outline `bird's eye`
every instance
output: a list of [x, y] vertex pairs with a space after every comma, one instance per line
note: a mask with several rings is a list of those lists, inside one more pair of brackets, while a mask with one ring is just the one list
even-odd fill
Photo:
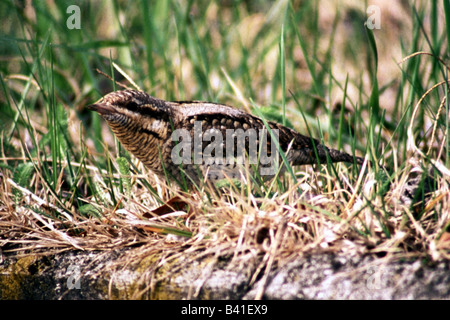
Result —
[[129, 110], [132, 111], [137, 112], [139, 108], [139, 106], [135, 101], [131, 101], [127, 103], [125, 107]]

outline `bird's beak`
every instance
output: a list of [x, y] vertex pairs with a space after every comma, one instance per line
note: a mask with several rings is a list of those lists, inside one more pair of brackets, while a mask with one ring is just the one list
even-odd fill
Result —
[[102, 103], [98, 103], [90, 105], [87, 108], [90, 110], [98, 112], [101, 115], [105, 115], [117, 112], [117, 110], [112, 106], [108, 104]]

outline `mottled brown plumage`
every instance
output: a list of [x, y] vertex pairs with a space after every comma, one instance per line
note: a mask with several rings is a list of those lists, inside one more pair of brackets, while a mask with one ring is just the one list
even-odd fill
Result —
[[[229, 177], [233, 178], [240, 175], [244, 164], [229, 163], [225, 161], [220, 162], [219, 151], [223, 149], [223, 154], [227, 156], [227, 141], [231, 141], [236, 144], [239, 139], [234, 140], [226, 139], [227, 132], [250, 132], [252, 128], [258, 133], [264, 132], [265, 126], [261, 119], [246, 112], [221, 104], [195, 101], [181, 102], [169, 102], [152, 97], [144, 92], [129, 90], [110, 93], [88, 108], [99, 113], [106, 121], [119, 140], [127, 150], [133, 154], [151, 170], [161, 177], [168, 176], [181, 182], [184, 173], [187, 181], [197, 183], [203, 180], [202, 177], [213, 180]], [[302, 135], [291, 129], [269, 120], [268, 124], [272, 130], [277, 131], [280, 147], [286, 154], [287, 160], [293, 165], [301, 165], [327, 162], [327, 152], [332, 162], [347, 162], [361, 164], [363, 159], [323, 146], [318, 140]], [[205, 158], [199, 163], [174, 163], [173, 151], [178, 142], [172, 138], [172, 134], [178, 130], [188, 134], [193, 143], [199, 131], [195, 131], [201, 123], [203, 137], [200, 141], [201, 150], [205, 155], [211, 148], [211, 142], [217, 140], [209, 138], [204, 139], [206, 133], [221, 135], [223, 139], [222, 143], [211, 153], [213, 157]], [[249, 146], [254, 146], [255, 141], [248, 136], [244, 139], [246, 144], [234, 145], [234, 156], [244, 149], [250, 155]], [[258, 135], [256, 141], [259, 150], [259, 141], [264, 142], [263, 146], [267, 146], [267, 154], [269, 158], [272, 154], [272, 142], [269, 133], [267, 141], [261, 140], [262, 136]], [[269, 166], [266, 162], [261, 168]]]

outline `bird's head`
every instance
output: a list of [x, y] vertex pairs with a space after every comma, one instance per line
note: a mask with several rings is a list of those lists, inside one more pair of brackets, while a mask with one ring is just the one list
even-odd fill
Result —
[[171, 113], [171, 107], [165, 101], [152, 97], [144, 92], [132, 90], [125, 90], [110, 93], [105, 96], [95, 103], [88, 106], [89, 109], [95, 111], [106, 120], [108, 124], [121, 141], [122, 136], [140, 134], [149, 134], [159, 138], [166, 133], [169, 128]]

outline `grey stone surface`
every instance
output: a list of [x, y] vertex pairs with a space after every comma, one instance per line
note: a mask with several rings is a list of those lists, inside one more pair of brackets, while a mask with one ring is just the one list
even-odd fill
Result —
[[253, 299], [261, 293], [264, 299], [450, 299], [450, 260], [435, 263], [418, 260], [389, 261], [372, 257], [348, 257], [329, 254], [315, 254], [307, 256], [301, 256], [279, 268], [273, 268], [266, 277], [260, 276], [250, 285], [251, 275], [242, 273], [227, 267], [227, 261], [216, 264], [210, 264], [200, 261], [186, 265], [178, 271], [165, 277], [163, 281], [154, 281], [164, 270], [156, 270], [153, 279], [153, 287], [145, 274], [146, 266], [140, 269], [132, 268], [116, 268], [115, 261], [128, 252], [123, 250], [99, 252], [70, 251], [50, 256], [32, 256], [21, 258], [5, 255], [0, 265], [0, 299], [133, 299], [137, 297], [147, 299]]

